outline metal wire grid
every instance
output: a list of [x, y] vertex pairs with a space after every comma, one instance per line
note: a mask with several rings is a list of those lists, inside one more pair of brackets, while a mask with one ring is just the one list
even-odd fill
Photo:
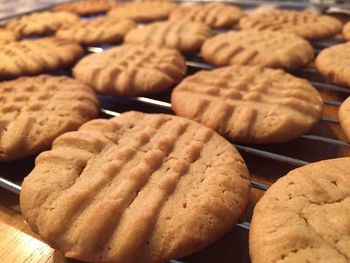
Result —
[[[233, 143], [231, 144], [238, 149], [242, 153], [267, 159], [290, 165], [294, 167], [299, 167], [307, 164], [310, 162], [300, 159], [291, 157], [287, 155], [280, 154], [250, 146]], [[150, 106], [161, 111], [172, 112], [171, 104], [167, 101], [165, 101], [148, 97], [128, 97], [121, 99], [133, 102], [140, 103], [148, 107]], [[350, 149], [350, 144], [340, 140], [327, 137], [310, 134], [304, 134], [300, 138], [316, 143], [323, 143], [338, 147], [345, 147]], [[317, 89], [333, 92], [339, 95], [350, 96], [350, 89], [345, 88], [335, 85], [309, 79], [310, 83]], [[186, 60], [187, 67], [195, 71], [202, 70], [210, 70], [214, 68], [213, 66], [204, 62], [200, 56], [197, 55]], [[15, 194], [19, 195], [22, 187], [18, 184], [0, 176], [0, 187], [1, 187]], [[317, 53], [323, 49], [340, 42], [341, 41], [333, 39], [324, 41], [313, 43], [314, 50]], [[313, 68], [307, 67], [293, 72], [294, 75], [298, 76], [302, 76], [305, 74], [318, 75], [318, 72]], [[270, 185], [251, 179], [251, 187], [264, 191], [268, 189]], [[109, 117], [119, 116], [120, 113], [108, 108], [100, 108], [100, 112]], [[336, 125], [339, 125], [338, 119], [322, 116], [320, 122]], [[338, 108], [343, 101], [325, 99], [323, 104]], [[250, 222], [244, 221], [236, 223], [236, 227], [249, 231], [250, 226]], [[103, 51], [103, 48], [99, 47], [88, 47], [87, 50], [91, 53], [99, 53]], [[184, 263], [183, 261], [171, 260], [171, 263]], [[231, 1], [223, 1], [234, 3], [239, 1]]]

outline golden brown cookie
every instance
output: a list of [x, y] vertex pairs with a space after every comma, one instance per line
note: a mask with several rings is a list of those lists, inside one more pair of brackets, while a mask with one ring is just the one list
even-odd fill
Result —
[[293, 34], [281, 32], [248, 30], [242, 31], [230, 31], [226, 33], [220, 34], [212, 38], [205, 41], [202, 47], [201, 52], [202, 56], [207, 62], [217, 66], [224, 66], [232, 64], [247, 65], [258, 65], [275, 68], [282, 68], [288, 70], [293, 70], [305, 66], [313, 60], [314, 55], [312, 46], [305, 40]]
[[122, 45], [117, 47], [111, 48], [101, 53], [87, 56], [77, 63], [73, 70], [74, 77], [86, 83], [94, 88], [98, 93], [126, 96], [134, 96], [155, 93], [168, 89], [178, 83], [184, 76], [186, 72], [186, 65], [184, 59], [178, 51], [166, 48], [159, 48], [154, 46], [138, 45]]
[[323, 101], [317, 90], [312, 87], [308, 81], [295, 77], [280, 70], [270, 69], [253, 66], [240, 66], [236, 65], [209, 71], [201, 71], [185, 79], [176, 86], [171, 97], [172, 107], [176, 114], [199, 122], [215, 130], [222, 135], [235, 141], [251, 143], [279, 143], [294, 139], [305, 133], [319, 120], [322, 111]]
[[30, 75], [66, 67], [72, 64], [83, 55], [83, 49], [76, 43], [68, 40], [53, 38], [40, 38], [42, 39], [30, 40], [26, 40], [4, 44], [0, 44], [0, 78], [9, 78], [24, 75]]
[[338, 20], [329, 16], [321, 15], [317, 13], [308, 11], [277, 10], [269, 10], [271, 11], [257, 12], [245, 17], [240, 20], [240, 27], [244, 29], [267, 30], [280, 31], [297, 34], [299, 36], [309, 40], [315, 40], [333, 37], [335, 35], [341, 31], [343, 25]]
[[95, 94], [91, 88], [78, 81], [68, 77], [58, 77], [46, 75], [42, 75], [34, 77], [22, 77], [15, 80], [2, 82], [0, 84], [0, 161], [16, 160], [25, 157], [39, 153], [50, 148], [52, 142], [56, 137], [65, 132], [75, 130], [83, 123], [97, 116], [98, 112], [98, 101]]
[[183, 20], [203, 23], [215, 29], [220, 28], [225, 28], [232, 27], [243, 16], [243, 12], [239, 8], [232, 5], [225, 4], [219, 3], [210, 3], [206, 4], [192, 6], [180, 6], [173, 11], [170, 16], [170, 20], [173, 21]]
[[59, 4], [53, 7], [52, 11], [65, 11], [70, 12], [81, 15], [87, 15], [94, 14], [105, 13], [108, 11], [113, 7], [117, 5], [117, 2], [113, 0], [85, 0], [81, 1], [78, 1]]
[[124, 19], [122, 20], [105, 17], [99, 17], [87, 20], [81, 21], [73, 25], [59, 29], [56, 33], [56, 37], [67, 39], [78, 42], [84, 45], [93, 45], [110, 44], [117, 43], [122, 41], [126, 33], [137, 26], [133, 21]]
[[129, 2], [131, 3], [126, 3], [118, 5], [111, 10], [108, 14], [109, 16], [120, 19], [131, 19], [138, 22], [148, 22], [167, 19], [171, 11], [176, 8], [176, 4], [168, 2]]
[[39, 13], [31, 13], [33, 14], [23, 16], [17, 19], [11, 20], [6, 26], [7, 29], [16, 33], [22, 36], [40, 35], [44, 35], [51, 34], [58, 30], [60, 27], [74, 24], [78, 22], [80, 18], [76, 15], [68, 12], [43, 12]]
[[339, 112], [338, 117], [342, 128], [347, 136], [349, 141], [350, 141], [350, 97], [348, 97], [341, 105], [339, 109]]
[[252, 263], [267, 263], [278, 262], [282, 263], [301, 262], [318, 263], [322, 262], [333, 263], [349, 263], [350, 254], [350, 158], [332, 159], [310, 164], [292, 171], [271, 186], [257, 204], [254, 210], [249, 236], [249, 248]]
[[181, 53], [193, 53], [198, 51], [202, 45], [205, 40], [211, 36], [211, 31], [209, 27], [204, 24], [195, 22], [179, 21], [169, 21], [167, 22], [158, 22], [131, 30], [126, 36], [124, 40], [126, 43], [137, 44], [148, 44], [155, 45], [161, 47], [166, 47], [178, 49]]
[[231, 228], [245, 208], [249, 197], [249, 174], [242, 158], [233, 146], [212, 130], [192, 121], [171, 115], [129, 112], [109, 120], [96, 120], [86, 123], [76, 132], [66, 133], [55, 140], [51, 151], [44, 152], [37, 157], [35, 168], [23, 182], [20, 200], [22, 212], [30, 227], [52, 246], [62, 251], [68, 257], [94, 262], [115, 262], [132, 263], [167, 262], [171, 259], [185, 256], [213, 242]]
[[344, 85], [350, 87], [350, 42], [347, 43], [335, 45], [328, 48], [322, 50], [317, 56], [315, 61], [315, 65], [319, 72], [328, 80], [336, 84]]
[[19, 39], [19, 35], [12, 31], [2, 28], [0, 28], [0, 44], [2, 43], [6, 43], [18, 40]]
[[347, 22], [344, 26], [342, 31], [343, 35], [346, 40], [350, 41], [350, 22]]

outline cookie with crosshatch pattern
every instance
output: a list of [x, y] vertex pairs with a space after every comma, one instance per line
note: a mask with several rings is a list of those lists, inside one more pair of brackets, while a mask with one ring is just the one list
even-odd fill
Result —
[[347, 136], [349, 141], [350, 141], [350, 97], [348, 97], [340, 106], [338, 115], [341, 126]]
[[249, 233], [249, 247], [252, 263], [283, 262], [308, 262], [312, 263], [327, 262], [331, 263], [335, 262], [344, 263], [349, 262], [350, 252], [350, 157], [326, 160], [310, 164], [300, 168], [294, 169], [271, 186], [256, 205], [254, 211]]
[[193, 53], [198, 51], [206, 39], [212, 36], [211, 30], [207, 25], [200, 23], [196, 22], [180, 21], [169, 21], [165, 22], [158, 22], [154, 23], [141, 27], [136, 28], [132, 30], [128, 33], [124, 39], [125, 43], [136, 44], [145, 44], [154, 45], [160, 47], [164, 47], [173, 48], [178, 50], [183, 53]]
[[248, 30], [242, 31], [230, 31], [216, 36], [205, 41], [201, 49], [201, 53], [205, 61], [217, 66], [224, 66], [233, 64], [248, 65], [258, 65], [275, 68], [282, 68], [288, 70], [293, 70], [297, 68], [305, 66], [313, 60], [314, 54], [312, 46], [305, 40], [293, 34], [281, 32]]
[[92, 14], [105, 13], [111, 9], [113, 7], [117, 5], [117, 2], [113, 0], [84, 0], [80, 1], [77, 1], [59, 4], [53, 7], [52, 11], [65, 11], [70, 12], [81, 15], [88, 15]]
[[53, 140], [62, 133], [77, 129], [80, 125], [89, 120], [96, 117], [98, 113], [98, 101], [95, 94], [91, 88], [78, 81], [68, 77], [58, 77], [46, 75], [31, 77], [22, 77], [15, 80], [2, 82], [0, 84], [0, 161], [5, 161], [14, 160], [33, 155], [45, 150], [49, 149]]
[[34, 13], [27, 15], [22, 16], [19, 18], [11, 20], [6, 26], [7, 30], [13, 31], [21, 36], [42, 35], [52, 34], [53, 33], [63, 26], [73, 25], [79, 21], [79, 17], [73, 13], [65, 12], [51, 12], [45, 11], [47, 12]]
[[71, 65], [82, 56], [84, 52], [80, 45], [75, 42], [68, 40], [50, 37], [48, 38], [43, 38], [32, 40], [25, 40], [7, 43], [0, 43], [0, 78], [11, 78], [23, 75], [31, 75], [49, 71], [61, 69]]
[[39, 155], [34, 170], [24, 179], [20, 199], [22, 212], [30, 227], [53, 247], [63, 251], [65, 256], [88, 261], [133, 263], [138, 262], [167, 262], [171, 259], [183, 257], [210, 244], [232, 228], [235, 222], [244, 210], [249, 198], [249, 174], [243, 159], [231, 144], [212, 130], [198, 123], [176, 116], [160, 114], [147, 114], [136, 112], [126, 112], [115, 118], [94, 120], [85, 124], [77, 131], [64, 134], [54, 141], [52, 149]]
[[201, 71], [186, 78], [175, 87], [171, 97], [172, 107], [176, 114], [199, 122], [215, 130], [222, 135], [235, 141], [251, 143], [280, 143], [294, 139], [305, 133], [320, 119], [323, 103], [321, 96], [311, 85], [308, 81], [295, 77], [281, 70], [270, 69], [254, 66], [239, 66], [235, 65], [210, 71]]
[[110, 11], [109, 10], [108, 16], [121, 19], [129, 19], [133, 20], [137, 22], [149, 22], [167, 19], [171, 11], [176, 8], [176, 4], [169, 2], [130, 2], [128, 3], [119, 4]]
[[149, 45], [122, 45], [120, 46], [111, 48], [101, 53], [88, 55], [79, 61], [73, 69], [73, 73], [74, 77], [86, 83], [94, 88], [98, 93], [125, 96], [130, 96], [143, 95], [160, 92], [173, 86], [179, 82], [184, 76], [186, 72], [186, 67], [185, 60], [178, 51], [166, 48], [160, 48]]
[[130, 20], [122, 19], [122, 20], [109, 17], [99, 17], [81, 21], [73, 25], [67, 27], [63, 27], [56, 32], [56, 37], [72, 40], [84, 45], [93, 45], [110, 44], [117, 43], [122, 41], [127, 32], [136, 27], [136, 23]]
[[346, 42], [348, 43], [335, 45], [328, 48], [323, 49], [317, 56], [315, 61], [315, 65], [318, 71], [328, 80], [336, 84], [342, 85], [350, 87], [350, 42]]
[[315, 12], [306, 11], [278, 10], [257, 12], [245, 17], [240, 20], [240, 27], [244, 30], [249, 29], [262, 30], [279, 31], [297, 34], [299, 36], [309, 40], [317, 40], [332, 37], [341, 31], [343, 25], [338, 20], [332, 17], [324, 15], [321, 15]]
[[170, 15], [169, 20], [174, 21], [183, 20], [203, 23], [213, 28], [226, 28], [231, 27], [239, 21], [239, 19], [243, 16], [243, 12], [239, 8], [232, 5], [225, 4], [219, 3], [209, 3], [207, 4], [200, 4], [193, 6], [180, 6], [175, 9]]

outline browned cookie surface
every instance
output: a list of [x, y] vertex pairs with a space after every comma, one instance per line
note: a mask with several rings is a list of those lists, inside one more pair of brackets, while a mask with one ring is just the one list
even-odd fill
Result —
[[249, 247], [252, 263], [270, 263], [274, 262], [289, 263], [293, 262], [326, 263], [348, 263], [350, 258], [350, 158], [339, 158], [318, 162], [293, 170], [272, 185], [256, 205], [254, 211], [249, 234]]
[[29, 15], [25, 15], [17, 19], [11, 20], [6, 26], [7, 30], [13, 31], [21, 36], [41, 35], [45, 35], [53, 33], [63, 26], [72, 25], [78, 22], [80, 18], [76, 15], [68, 12], [42, 12], [40, 13], [33, 13]]
[[112, 0], [84, 0], [82, 1], [78, 1], [66, 3], [59, 4], [53, 7], [52, 11], [66, 11], [74, 13], [81, 15], [88, 15], [92, 14], [105, 13], [111, 9], [113, 7], [117, 5], [117, 2]]
[[163, 20], [167, 19], [171, 11], [176, 8], [176, 4], [168, 2], [133, 2], [129, 3], [126, 3], [118, 5], [107, 14], [112, 17], [121, 19], [122, 18], [131, 19], [138, 22], [150, 22], [159, 20]]
[[350, 141], [350, 97], [348, 97], [341, 105], [339, 109], [339, 114], [338, 114], [340, 125], [341, 123], [342, 128], [347, 136], [349, 141]]
[[5, 29], [1, 28], [0, 31], [0, 44], [2, 43], [6, 43], [18, 40], [19, 39], [19, 35], [12, 31]]
[[132, 30], [126, 35], [125, 40], [126, 43], [137, 44], [148, 44], [157, 46], [162, 47], [166, 47], [178, 49], [181, 53], [193, 53], [198, 51], [202, 45], [204, 41], [212, 35], [209, 27], [204, 24], [195, 22], [179, 21], [169, 21], [165, 22], [158, 22], [154, 23], [141, 27]]
[[314, 40], [328, 38], [332, 37], [341, 31], [343, 25], [338, 20], [329, 16], [321, 15], [317, 13], [306, 11], [276, 10], [271, 10], [273, 11], [259, 12], [250, 15], [240, 20], [240, 27], [243, 29], [270, 30], [275, 31], [282, 31], [296, 34], [308, 40]]
[[342, 31], [343, 35], [346, 40], [350, 41], [350, 21], [348, 22], [344, 25], [344, 26]]
[[69, 40], [54, 38], [40, 38], [42, 39], [30, 40], [25, 40], [3, 44], [0, 43], [0, 78], [9, 78], [24, 75], [30, 75], [53, 70], [64, 68], [72, 64], [83, 55], [83, 50], [80, 45]]
[[89, 120], [96, 117], [98, 113], [98, 101], [92, 89], [84, 84], [71, 78], [65, 77], [57, 77], [46, 75], [42, 75], [34, 77], [22, 77], [15, 80], [2, 82], [0, 84], [0, 161], [14, 160], [36, 154], [44, 150], [49, 149], [53, 140], [62, 133], [77, 129], [80, 125]]
[[112, 94], [126, 96], [134, 96], [155, 93], [168, 89], [178, 83], [184, 76], [186, 72], [186, 67], [184, 59], [178, 51], [166, 48], [160, 48], [150, 45], [122, 45], [117, 47], [111, 48], [99, 54], [93, 54], [85, 57], [77, 63], [73, 70], [74, 77], [92, 86], [97, 92], [105, 94]]
[[56, 36], [60, 38], [69, 39], [80, 43], [84, 45], [93, 45], [110, 44], [117, 43], [122, 41], [127, 32], [137, 26], [133, 21], [124, 19], [120, 20], [107, 17], [99, 17], [82, 21], [70, 26], [64, 27], [60, 29], [56, 32]]
[[249, 65], [258, 65], [275, 68], [282, 68], [287, 70], [291, 70], [305, 66], [312, 61], [314, 56], [312, 46], [305, 40], [293, 34], [281, 32], [248, 30], [242, 31], [230, 31], [226, 33], [220, 34], [212, 38], [205, 41], [201, 49], [201, 54], [206, 61], [217, 66], [224, 66], [232, 64]]
[[192, 119], [214, 129], [222, 135], [235, 141], [253, 143], [276, 143], [288, 141], [296, 138], [309, 130], [319, 119], [321, 115], [323, 102], [318, 92], [305, 80], [297, 78], [280, 70], [266, 69], [254, 66], [231, 66], [210, 71], [201, 71], [185, 79], [176, 86], [171, 97], [172, 108], [178, 115]]
[[210, 4], [205, 4], [193, 6], [181, 6], [177, 8], [172, 12], [170, 16], [170, 20], [174, 21], [183, 20], [203, 23], [213, 28], [224, 28], [231, 27], [243, 16], [243, 12], [237, 7], [231, 5], [227, 5], [220, 3], [208, 3]]
[[348, 43], [335, 45], [328, 48], [322, 50], [316, 58], [315, 63], [316, 67], [325, 78], [330, 81], [336, 84], [344, 85], [345, 86], [350, 87], [350, 42], [346, 42]]
[[23, 181], [20, 199], [22, 212], [31, 228], [54, 247], [63, 251], [66, 256], [93, 262], [99, 261], [128, 263], [135, 262], [166, 262], [172, 258], [180, 258], [211, 243], [231, 228], [244, 209], [249, 197], [249, 175], [243, 160], [233, 146], [212, 130], [192, 121], [174, 116], [130, 112], [109, 120], [96, 120], [86, 123], [76, 132], [66, 133], [55, 140], [52, 150], [42, 153], [36, 160], [36, 166], [29, 176]]

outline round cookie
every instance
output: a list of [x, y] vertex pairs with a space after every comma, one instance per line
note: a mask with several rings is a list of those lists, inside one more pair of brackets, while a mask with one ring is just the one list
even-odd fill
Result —
[[0, 84], [0, 161], [4, 161], [15, 160], [36, 154], [48, 149], [55, 138], [65, 132], [77, 129], [80, 125], [89, 120], [96, 117], [98, 113], [98, 101], [92, 89], [84, 84], [69, 77], [57, 77], [46, 75], [41, 75], [34, 77], [22, 77], [15, 80], [2, 82]]
[[179, 21], [168, 21], [166, 22], [158, 22], [131, 30], [124, 38], [125, 43], [138, 44], [148, 44], [155, 45], [161, 47], [166, 47], [178, 49], [181, 53], [193, 53], [198, 51], [202, 45], [204, 41], [212, 35], [209, 27], [204, 24], [195, 22]]
[[73, 70], [74, 77], [86, 83], [94, 88], [97, 92], [105, 94], [125, 96], [135, 96], [156, 93], [167, 89], [175, 85], [185, 76], [186, 70], [186, 65], [184, 59], [178, 51], [166, 48], [159, 48], [154, 46], [138, 45], [122, 45], [97, 54], [92, 54], [85, 57], [77, 63]]
[[249, 198], [249, 174], [242, 158], [232, 145], [212, 130], [190, 120], [170, 115], [129, 112], [108, 120], [101, 119], [86, 123], [76, 132], [66, 133], [55, 140], [51, 151], [42, 153], [37, 157], [35, 168], [23, 182], [20, 198], [21, 210], [30, 227], [52, 246], [64, 252], [65, 256], [91, 262], [115, 262], [132, 263], [167, 262], [171, 259], [183, 257], [210, 244], [232, 228], [233, 224], [244, 210]]
[[350, 42], [347, 43], [335, 45], [328, 48], [322, 50], [317, 56], [315, 61], [315, 65], [318, 71], [328, 80], [336, 84], [343, 85], [350, 87]]
[[323, 102], [321, 97], [308, 81], [295, 77], [283, 71], [253, 66], [239, 66], [235, 65], [210, 71], [201, 71], [185, 79], [177, 85], [173, 91], [171, 98], [172, 107], [176, 114], [199, 122], [215, 130], [224, 136], [238, 142], [255, 143], [280, 143], [294, 139], [307, 132], [321, 117]]
[[7, 29], [16, 33], [21, 36], [42, 35], [52, 34], [53, 33], [63, 26], [66, 25], [66, 26], [71, 25], [79, 21], [79, 17], [77, 15], [67, 12], [50, 12], [46, 11], [48, 12], [33, 13], [29, 15], [21, 16], [20, 18], [11, 20], [6, 26]]
[[340, 105], [338, 116], [340, 124], [342, 128], [347, 136], [349, 141], [350, 141], [350, 97], [349, 97]]
[[171, 11], [176, 8], [176, 4], [168, 2], [132, 2], [130, 3], [126, 3], [118, 5], [111, 10], [108, 14], [109, 16], [120, 19], [131, 19], [138, 22], [150, 22], [159, 20], [163, 20], [167, 19]]
[[343, 35], [346, 40], [350, 41], [350, 22], [347, 22], [344, 26], [342, 31]]
[[216, 36], [205, 41], [201, 49], [201, 53], [205, 61], [216, 66], [224, 66], [232, 64], [247, 65], [258, 65], [275, 68], [282, 68], [288, 70], [293, 70], [297, 68], [305, 66], [313, 60], [314, 54], [312, 46], [305, 40], [293, 34], [281, 32], [248, 30], [242, 31], [230, 31]]
[[216, 29], [221, 28], [226, 28], [231, 27], [238, 22], [241, 17], [243, 16], [243, 12], [237, 7], [230, 5], [219, 3], [210, 3], [206, 4], [192, 6], [181, 6], [175, 9], [171, 14], [169, 20], [174, 21], [183, 20], [203, 23], [211, 27]]
[[68, 40], [55, 38], [49, 37], [51, 38], [44, 38], [33, 40], [24, 40], [16, 42], [6, 43], [0, 43], [0, 78], [9, 78], [24, 75], [29, 75], [41, 73], [46, 71], [55, 70], [69, 66], [82, 56], [84, 52], [80, 45], [74, 42]]
[[308, 11], [277, 10], [271, 10], [273, 11], [257, 12], [245, 17], [240, 20], [240, 27], [244, 29], [267, 30], [280, 31], [297, 34], [299, 36], [309, 40], [317, 40], [332, 37], [341, 31], [343, 25], [338, 20], [329, 16], [321, 15], [317, 13]]
[[278, 262], [282, 263], [293, 262], [307, 262], [311, 263], [328, 262], [348, 263], [350, 255], [350, 157], [322, 161], [301, 167], [290, 172], [271, 186], [260, 200], [255, 207], [249, 233], [249, 248], [252, 263], [259, 263]]
[[116, 1], [112, 0], [85, 0], [81, 1], [77, 1], [73, 2], [63, 3], [57, 5], [52, 8], [52, 11], [65, 11], [74, 13], [80, 15], [89, 15], [94, 14], [105, 13], [111, 9], [113, 7], [117, 5]]
[[63, 27], [56, 32], [56, 37], [72, 40], [84, 45], [93, 45], [110, 44], [117, 43], [122, 41], [127, 32], [137, 26], [133, 21], [124, 19], [124, 20], [115, 19], [106, 17], [99, 17], [87, 20], [81, 21], [73, 25], [67, 27]]

